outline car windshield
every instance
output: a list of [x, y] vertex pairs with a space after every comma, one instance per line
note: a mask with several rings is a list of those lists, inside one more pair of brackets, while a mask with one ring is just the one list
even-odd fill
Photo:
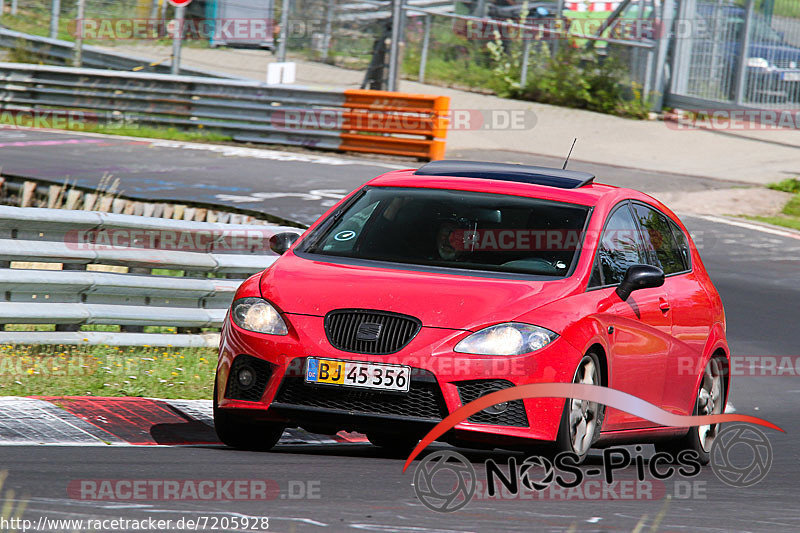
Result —
[[589, 207], [530, 198], [486, 193], [420, 188], [369, 187], [345, 210], [330, 217], [304, 240], [298, 251], [328, 256], [406, 264], [427, 267], [440, 267], [469, 270], [529, 274], [562, 277], [568, 274], [582, 242], [582, 233], [589, 211]]

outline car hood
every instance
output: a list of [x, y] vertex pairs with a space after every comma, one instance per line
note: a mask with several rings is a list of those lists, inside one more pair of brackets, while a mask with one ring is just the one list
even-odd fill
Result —
[[543, 281], [496, 279], [346, 264], [339, 264], [298, 257], [290, 252], [283, 256], [265, 271], [261, 279], [261, 295], [272, 302], [285, 313], [323, 316], [332, 310], [350, 308], [378, 310], [400, 313], [416, 317], [421, 320], [424, 326], [457, 329], [474, 330], [489, 324], [513, 320], [538, 307], [564, 296], [574, 288], [568, 278]]

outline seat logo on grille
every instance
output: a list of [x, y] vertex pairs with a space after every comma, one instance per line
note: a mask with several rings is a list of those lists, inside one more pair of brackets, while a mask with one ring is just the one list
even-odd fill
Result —
[[369, 322], [365, 322], [359, 325], [356, 335], [356, 339], [360, 341], [376, 341], [380, 338], [380, 334], [382, 329], [382, 324]]

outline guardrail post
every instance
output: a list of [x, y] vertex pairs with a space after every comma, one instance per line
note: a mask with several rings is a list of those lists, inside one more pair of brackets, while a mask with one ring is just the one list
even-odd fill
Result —
[[180, 74], [181, 49], [182, 45], [184, 20], [185, 18], [185, 6], [176, 7], [176, 14], [175, 18], [176, 26], [174, 30], [172, 56], [171, 73], [175, 75]]
[[754, 8], [754, 0], [748, 0], [747, 4], [746, 17], [742, 37], [740, 41], [740, 48], [736, 66], [736, 77], [734, 89], [734, 100], [736, 104], [740, 105], [744, 103], [746, 95], [747, 71], [747, 63], [749, 59], [749, 51], [751, 39], [751, 30], [753, 22]]
[[51, 7], [50, 32], [50, 38], [54, 39], [58, 38], [58, 31], [60, 11], [60, 0], [52, 0]]
[[432, 21], [431, 15], [425, 15], [424, 20], [424, 33], [422, 45], [419, 69], [418, 80], [420, 83], [424, 83], [429, 49], [429, 45]]
[[75, 67], [81, 67], [83, 59], [82, 52], [83, 54], [83, 34], [84, 28], [85, 6], [86, 0], [78, 0], [77, 5], [77, 10], [75, 48], [75, 54], [73, 63]]
[[18, 0], [12, 0], [11, 3], [11, 15], [17, 16], [18, 6]]

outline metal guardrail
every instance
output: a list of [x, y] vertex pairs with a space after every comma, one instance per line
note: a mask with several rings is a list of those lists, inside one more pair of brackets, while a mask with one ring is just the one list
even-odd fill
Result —
[[[170, 326], [178, 328], [220, 327], [240, 281], [208, 275], [250, 275], [268, 267], [277, 257], [269, 248], [269, 237], [283, 231], [301, 233], [299, 229], [269, 225], [241, 225], [192, 222], [93, 212], [0, 206], [0, 324], [55, 324], [57, 331], [50, 332], [0, 331], [0, 343], [39, 344], [76, 344], [214, 346], [218, 343], [218, 335], [146, 333], [137, 330], [144, 326]], [[122, 325], [123, 332], [76, 331], [82, 325]], [[87, 265], [128, 266], [129, 273], [87, 270]], [[153, 275], [151, 271], [157, 269], [183, 270], [188, 277]], [[63, 270], [47, 270], [46, 265], [61, 264]]]
[[[15, 49], [23, 53], [28, 54], [55, 65], [70, 65], [75, 55], [75, 43], [68, 41], [39, 36], [20, 32], [6, 28], [0, 28], [0, 49]], [[82, 60], [84, 67], [93, 68], [137, 71], [159, 73], [169, 73], [171, 68], [170, 62], [156, 63], [149, 59], [110, 51], [99, 47], [88, 45], [82, 45]], [[215, 77], [226, 79], [241, 79], [232, 75], [208, 70], [202, 70], [182, 67], [180, 72], [184, 75]]]
[[0, 63], [0, 108], [40, 114], [52, 113], [54, 109], [83, 111], [85, 121], [115, 121], [190, 129], [204, 128], [229, 134], [237, 141], [307, 146], [327, 149], [409, 156], [425, 159], [441, 159], [444, 155], [449, 97], [404, 94], [395, 92], [352, 90], [322, 90], [293, 86], [280, 86], [251, 81], [45, 66], [14, 63]]

